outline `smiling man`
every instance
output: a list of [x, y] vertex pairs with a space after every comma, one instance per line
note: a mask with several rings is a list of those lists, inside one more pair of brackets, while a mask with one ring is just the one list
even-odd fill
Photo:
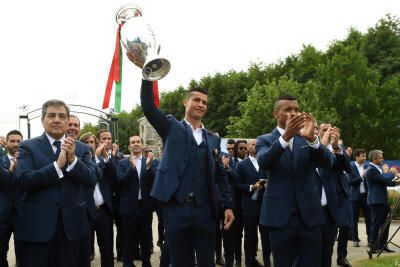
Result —
[[96, 180], [93, 167], [90, 163], [91, 157], [89, 147], [64, 135], [68, 127], [69, 107], [61, 100], [49, 100], [43, 104], [41, 121], [45, 132], [41, 136], [22, 142], [19, 149], [18, 163], [16, 170], [17, 178], [23, 192], [16, 223], [15, 238], [20, 241], [23, 248], [21, 252], [21, 261], [18, 266], [25, 267], [48, 267], [52, 266], [69, 267], [78, 266], [79, 241], [88, 231], [88, 222], [84, 197], [85, 187], [94, 187]]
[[[151, 195], [163, 203], [163, 209], [165, 221], [166, 239], [168, 244], [171, 261], [174, 267], [184, 267], [193, 265], [192, 254], [196, 251], [199, 267], [215, 266], [214, 257], [216, 239], [217, 189], [221, 190], [221, 202], [225, 210], [225, 229], [228, 229], [234, 220], [234, 216], [231, 208], [233, 207], [231, 190], [224, 172], [222, 162], [219, 156], [220, 148], [220, 138], [205, 128], [202, 121], [207, 109], [208, 99], [207, 93], [204, 89], [196, 88], [189, 90], [184, 100], [185, 114], [183, 121], [179, 121], [171, 115], [166, 116], [154, 106], [153, 97], [152, 82], [143, 80], [141, 90], [141, 103], [143, 111], [146, 117], [161, 137], [164, 145], [164, 152], [154, 182]], [[143, 60], [132, 52], [128, 52], [127, 56], [136, 66], [143, 67]]]

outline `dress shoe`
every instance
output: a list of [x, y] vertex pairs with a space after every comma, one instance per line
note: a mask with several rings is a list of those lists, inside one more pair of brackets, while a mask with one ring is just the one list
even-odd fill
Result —
[[216, 264], [220, 265], [221, 266], [226, 266], [226, 264], [223, 258], [221, 257], [223, 256], [218, 256], [216, 259]]
[[352, 266], [348, 260], [346, 259], [348, 258], [341, 257], [337, 259], [337, 265], [347, 267], [352, 267]]
[[359, 242], [360, 241], [354, 241], [353, 244], [354, 247], [360, 247]]
[[383, 252], [392, 253], [396, 251], [390, 249], [387, 247], [386, 246], [383, 250]]
[[264, 267], [264, 265], [260, 263], [257, 259], [254, 259], [252, 267]]

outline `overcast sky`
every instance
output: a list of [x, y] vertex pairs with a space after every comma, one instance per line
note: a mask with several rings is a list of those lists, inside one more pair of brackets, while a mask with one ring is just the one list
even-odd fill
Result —
[[[162, 51], [172, 64], [170, 74], [159, 83], [161, 91], [172, 90], [181, 85], [186, 87], [191, 79], [198, 79], [206, 75], [231, 70], [246, 70], [250, 62], [276, 63], [280, 59], [299, 52], [304, 44], [311, 44], [324, 51], [333, 40], [344, 38], [352, 26], [364, 32], [386, 14], [400, 16], [400, 0], [366, 0], [362, 1], [340, 0], [331, 1], [311, 0], [282, 0], [278, 1], [260, 0], [234, 1], [236, 0], [168, 1], [143, 0], [134, 2], [142, 8], [144, 17], [149, 22], [162, 45]], [[1, 93], [0, 116], [0, 135], [5, 135], [10, 129], [19, 128], [18, 117], [22, 113], [21, 106], [27, 105], [29, 111], [39, 108], [45, 100], [59, 98], [69, 103], [90, 106], [101, 110], [104, 92], [114, 48], [116, 31], [115, 12], [118, 7], [128, 1], [94, 0], [72, 0], [68, 1], [46, 0], [26, 1], [1, 1], [0, 8], [1, 41], [0, 46], [0, 87]], [[122, 110], [130, 111], [139, 101], [140, 71], [125, 58], [123, 69]], [[32, 122], [32, 136], [39, 135], [42, 131], [40, 120], [35, 118]], [[87, 116], [80, 115], [82, 122], [95, 120]], [[26, 122], [22, 121], [21, 130], [25, 131]]]

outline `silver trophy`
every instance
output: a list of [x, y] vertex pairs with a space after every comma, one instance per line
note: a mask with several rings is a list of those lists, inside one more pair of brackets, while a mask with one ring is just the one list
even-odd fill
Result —
[[134, 52], [135, 55], [141, 57], [145, 63], [144, 62], [142, 73], [144, 79], [146, 80], [153, 81], [161, 79], [167, 75], [170, 69], [170, 62], [166, 59], [159, 56], [160, 49], [160, 45], [156, 40], [155, 35], [151, 28], [143, 18], [142, 15], [142, 11], [137, 5], [129, 4], [124, 4], [116, 11], [116, 20], [118, 24], [122, 24], [120, 35], [121, 42], [128, 51]]

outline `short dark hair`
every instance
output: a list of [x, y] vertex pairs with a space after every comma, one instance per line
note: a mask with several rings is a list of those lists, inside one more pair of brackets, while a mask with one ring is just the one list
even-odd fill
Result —
[[355, 149], [353, 153], [353, 157], [355, 158], [361, 155], [362, 154], [366, 154], [366, 150], [363, 148], [359, 148]]
[[274, 106], [274, 110], [277, 110], [279, 107], [279, 102], [282, 100], [295, 101], [298, 99], [294, 96], [289, 94], [283, 94], [285, 95], [280, 95], [275, 101]]
[[227, 142], [227, 144], [235, 144], [235, 140], [233, 139], [228, 139]]
[[80, 120], [76, 115], [72, 114], [71, 115], [70, 113], [69, 118], [73, 117], [77, 119], [80, 127]]
[[111, 133], [109, 129], [103, 129], [105, 128], [101, 129], [97, 132], [97, 138], [101, 139], [100, 138], [100, 135], [105, 132], [110, 132]]
[[46, 101], [42, 106], [42, 117], [40, 118], [44, 119], [47, 113], [47, 108], [51, 106], [63, 107], [66, 109], [67, 117], [68, 119], [70, 115], [70, 109], [68, 105], [64, 102], [60, 100], [54, 99], [53, 99]]
[[8, 132], [6, 136], [6, 141], [8, 141], [10, 136], [13, 135], [17, 135], [21, 136], [22, 140], [23, 138], [23, 136], [21, 132], [17, 130], [13, 130], [9, 132]]
[[189, 89], [186, 95], [186, 99], [189, 99], [194, 92], [199, 92], [205, 95], [208, 95], [208, 93], [206, 89], [198, 87], [194, 87], [194, 88]]

